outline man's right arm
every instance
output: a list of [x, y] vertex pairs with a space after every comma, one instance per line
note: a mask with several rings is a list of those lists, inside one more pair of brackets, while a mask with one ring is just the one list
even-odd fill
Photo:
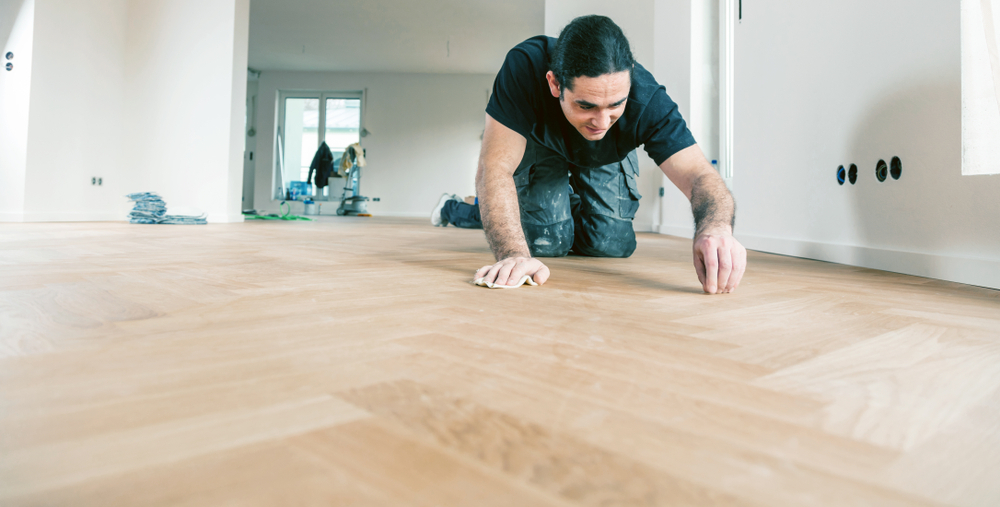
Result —
[[544, 283], [550, 274], [548, 268], [536, 259], [532, 258], [521, 226], [517, 191], [513, 181], [513, 175], [518, 166], [525, 151], [526, 141], [524, 137], [495, 120], [487, 113], [483, 140], [476, 178], [476, 185], [483, 225], [488, 242], [497, 262], [490, 266], [485, 266], [476, 272], [475, 278], [483, 277], [488, 282], [494, 282], [501, 285], [516, 283], [523, 275], [530, 275], [536, 283]]

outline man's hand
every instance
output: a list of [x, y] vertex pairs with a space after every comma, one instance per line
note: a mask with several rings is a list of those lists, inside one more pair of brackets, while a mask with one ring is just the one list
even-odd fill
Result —
[[733, 292], [739, 284], [746, 269], [746, 250], [727, 230], [713, 229], [701, 233], [694, 239], [693, 250], [694, 263], [699, 280], [702, 284], [704, 292], [711, 294]]
[[693, 145], [676, 153], [660, 165], [661, 170], [685, 195], [691, 202], [696, 231], [693, 247], [694, 264], [696, 272], [705, 292], [711, 294], [733, 292], [738, 285], [746, 269], [746, 250], [732, 235], [735, 219], [735, 202], [721, 177], [710, 165], [697, 145]]
[[491, 266], [484, 266], [476, 272], [474, 279], [485, 278], [485, 282], [493, 282], [499, 285], [514, 285], [525, 275], [531, 276], [535, 283], [544, 284], [550, 276], [549, 268], [536, 258], [522, 257], [508, 257]]
[[531, 275], [535, 283], [542, 284], [548, 279], [549, 271], [545, 265], [531, 256], [521, 225], [518, 197], [513, 175], [524, 155], [527, 141], [524, 137], [498, 122], [487, 113], [482, 147], [476, 177], [476, 185], [484, 231], [488, 242], [497, 262], [491, 266], [486, 266], [477, 271], [475, 277], [500, 285], [512, 285], [525, 275]]

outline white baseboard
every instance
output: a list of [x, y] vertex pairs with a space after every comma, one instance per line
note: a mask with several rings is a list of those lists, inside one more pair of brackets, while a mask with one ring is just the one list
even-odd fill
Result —
[[747, 249], [765, 252], [836, 263], [949, 281], [995, 289], [1000, 289], [1000, 260], [995, 260], [882, 249], [848, 245], [737, 234], [737, 238]]
[[660, 224], [654, 231], [662, 234], [682, 237], [690, 239], [694, 237], [694, 230], [693, 226], [679, 226], [664, 224]]
[[633, 228], [635, 232], [639, 233], [658, 232], [658, 225], [651, 222], [651, 220], [644, 218], [637, 218], [633, 220]]
[[244, 216], [241, 214], [209, 214], [206, 220], [210, 223], [240, 223], [244, 222]]
[[[903, 274], [950, 281], [994, 289], [1000, 289], [1000, 260], [984, 259], [893, 250], [829, 243], [740, 234], [735, 235], [747, 249], [757, 251], [873, 269]], [[692, 239], [693, 227], [659, 225], [658, 233]]]
[[417, 218], [425, 218], [430, 220], [430, 212], [370, 212], [375, 216], [394, 217]]
[[128, 220], [127, 213], [89, 212], [74, 213], [72, 212], [31, 212], [23, 214], [23, 222], [102, 222], [106, 221], [123, 222]]
[[[369, 209], [369, 213], [376, 217], [426, 218], [429, 222], [430, 216], [430, 211], [394, 212], [389, 212]], [[340, 204], [339, 201], [316, 201], [321, 207], [321, 216], [337, 216], [335, 212]], [[299, 201], [287, 201], [292, 214], [303, 215], [304, 211], [304, 204]], [[273, 208], [258, 208], [257, 211], [262, 214], [273, 213], [280, 213], [277, 201], [272, 201]]]
[[[57, 212], [55, 213], [0, 213], [0, 222], [127, 222], [129, 216], [118, 213], [73, 213]], [[244, 221], [243, 214], [215, 214], [208, 217], [209, 223], [239, 223]]]

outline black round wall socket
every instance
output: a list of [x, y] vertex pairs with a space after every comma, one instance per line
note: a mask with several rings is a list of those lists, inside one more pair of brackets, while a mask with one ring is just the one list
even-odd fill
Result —
[[848, 173], [848, 180], [852, 185], [856, 183], [857, 179], [858, 169], [856, 164], [851, 164]]
[[888, 175], [888, 168], [886, 162], [883, 160], [879, 160], [876, 166], [875, 173], [876, 177], [879, 182], [884, 182]]
[[9, 62], [6, 65], [6, 69], [7, 71], [11, 71], [13, 68], [13, 64]]
[[891, 176], [894, 180], [898, 180], [901, 176], [902, 170], [902, 165], [900, 157], [894, 157], [891, 159], [889, 172]]
[[14, 57], [14, 53], [12, 52], [7, 52], [6, 55], [6, 59], [8, 60], [12, 60]]
[[839, 185], [843, 185], [845, 183], [846, 177], [846, 171], [843, 165], [842, 165], [838, 167], [837, 172], [837, 181]]

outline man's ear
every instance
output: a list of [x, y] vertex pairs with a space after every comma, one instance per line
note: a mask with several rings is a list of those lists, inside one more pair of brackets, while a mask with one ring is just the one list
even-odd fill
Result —
[[551, 94], [557, 98], [561, 96], [561, 92], [559, 83], [552, 71], [548, 71], [546, 74], [546, 78], [549, 85]]

